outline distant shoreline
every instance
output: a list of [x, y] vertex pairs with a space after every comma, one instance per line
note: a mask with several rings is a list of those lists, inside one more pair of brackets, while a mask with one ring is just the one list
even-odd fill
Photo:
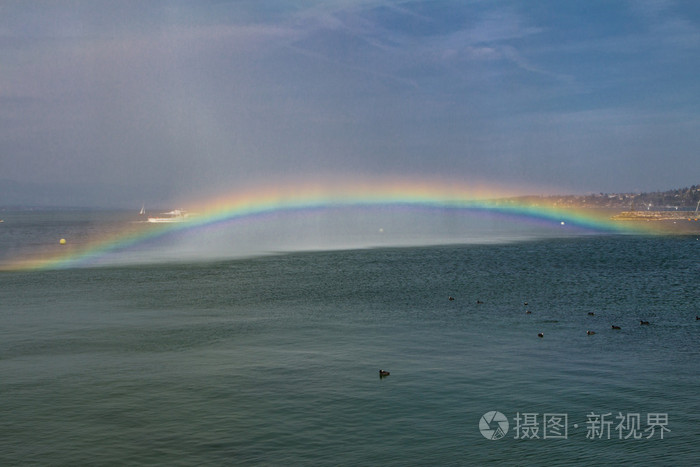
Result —
[[624, 211], [616, 215], [611, 217], [611, 219], [619, 221], [637, 221], [641, 220], [656, 221], [675, 221], [679, 220], [696, 221], [700, 218], [700, 213], [693, 211], [650, 211]]

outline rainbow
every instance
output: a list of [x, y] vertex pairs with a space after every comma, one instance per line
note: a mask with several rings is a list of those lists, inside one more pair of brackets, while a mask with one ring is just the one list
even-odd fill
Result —
[[321, 184], [305, 183], [272, 186], [232, 193], [227, 196], [207, 200], [187, 209], [197, 213], [189, 222], [168, 224], [154, 224], [142, 229], [129, 228], [100, 238], [91, 239], [78, 247], [56, 248], [27, 257], [17, 258], [0, 265], [1, 271], [64, 269], [95, 264], [102, 256], [143, 245], [183, 231], [196, 233], [197, 229], [208, 229], [234, 222], [259, 218], [280, 213], [295, 215], [311, 211], [349, 207], [356, 208], [386, 207], [390, 208], [427, 209], [498, 213], [509, 217], [540, 221], [554, 225], [564, 223], [569, 226], [595, 231], [615, 233], [655, 233], [658, 227], [609, 220], [609, 216], [593, 210], [564, 208], [543, 204], [518, 201], [510, 193], [480, 188], [470, 188], [458, 183], [405, 180], [401, 181], [359, 182], [341, 182]]

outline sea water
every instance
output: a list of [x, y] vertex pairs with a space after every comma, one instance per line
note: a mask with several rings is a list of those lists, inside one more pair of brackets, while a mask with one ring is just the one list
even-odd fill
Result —
[[[700, 461], [700, 374], [700, 305], [700, 242], [696, 236], [573, 235], [491, 243], [373, 248], [301, 252], [214, 261], [127, 265], [0, 273], [0, 465], [257, 465], [583, 465], [618, 464], [697, 465]], [[65, 213], [24, 237], [25, 244], [55, 237], [60, 216], [62, 230], [84, 219], [80, 213]], [[378, 369], [390, 371], [391, 375], [380, 379]]]

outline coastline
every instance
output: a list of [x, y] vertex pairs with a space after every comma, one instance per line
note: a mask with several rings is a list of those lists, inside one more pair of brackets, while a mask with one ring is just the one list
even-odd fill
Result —
[[611, 217], [612, 220], [621, 221], [637, 221], [641, 220], [654, 221], [697, 221], [700, 219], [700, 215], [698, 212], [690, 211], [660, 211], [624, 211]]

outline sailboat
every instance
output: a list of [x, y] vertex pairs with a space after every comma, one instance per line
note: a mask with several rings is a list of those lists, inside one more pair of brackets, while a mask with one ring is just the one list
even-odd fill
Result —
[[141, 209], [139, 213], [140, 215], [144, 215], [145, 213], [145, 204], [142, 204], [142, 205]]

